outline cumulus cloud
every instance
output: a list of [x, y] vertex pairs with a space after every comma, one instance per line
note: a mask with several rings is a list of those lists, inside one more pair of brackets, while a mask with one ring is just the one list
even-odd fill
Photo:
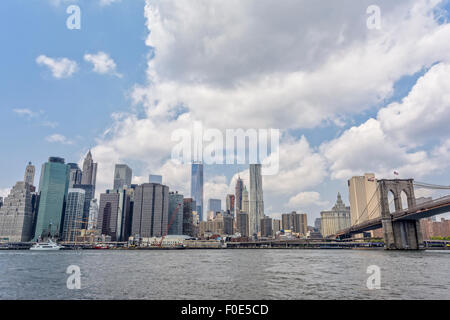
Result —
[[321, 198], [320, 194], [321, 193], [309, 191], [311, 192], [301, 192], [294, 196], [290, 198], [287, 204], [287, 207], [297, 211], [301, 211], [301, 209], [308, 208], [312, 206], [316, 206], [323, 207], [328, 205], [328, 201], [325, 201], [321, 200]]
[[48, 57], [44, 55], [41, 55], [36, 58], [36, 63], [39, 65], [47, 66], [50, 70], [54, 78], [59, 79], [71, 77], [78, 69], [78, 66], [76, 62], [68, 59], [69, 58], [54, 58]]
[[97, 52], [99, 53], [93, 54], [85, 54], [84, 56], [84, 60], [93, 64], [93, 71], [100, 74], [109, 74], [114, 75], [118, 77], [122, 77], [122, 75], [116, 71], [116, 64], [112, 58], [106, 53], [101, 51]]
[[57, 143], [69, 145], [73, 144], [73, 141], [70, 140], [63, 135], [59, 134], [54, 134], [46, 137], [46, 141], [50, 142], [51, 143]]

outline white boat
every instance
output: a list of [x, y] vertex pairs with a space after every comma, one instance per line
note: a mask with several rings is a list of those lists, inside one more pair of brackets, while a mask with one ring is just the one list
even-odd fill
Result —
[[49, 238], [48, 242], [43, 242], [41, 243], [39, 242], [33, 245], [30, 249], [30, 250], [41, 251], [52, 251], [59, 250], [64, 247], [59, 245], [51, 240]]

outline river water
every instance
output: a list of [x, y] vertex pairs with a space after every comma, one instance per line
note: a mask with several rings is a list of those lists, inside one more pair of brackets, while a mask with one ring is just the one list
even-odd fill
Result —
[[[20, 251], [0, 251], [0, 299], [251, 299], [446, 299], [450, 299], [450, 251], [390, 252], [382, 250], [305, 250], [287, 249], [283, 250], [259, 249], [253, 250], [191, 250], [169, 251], [131, 251], [99, 250], [44, 252]], [[381, 271], [381, 289], [369, 290], [366, 284], [368, 278], [367, 267], [373, 265], [379, 266]], [[66, 272], [70, 265], [79, 266], [81, 273], [81, 289], [69, 290], [66, 283], [69, 276]]]

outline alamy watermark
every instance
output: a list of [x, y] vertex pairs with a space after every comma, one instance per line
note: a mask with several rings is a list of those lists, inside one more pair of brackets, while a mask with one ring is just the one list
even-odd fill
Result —
[[70, 15], [69, 16], [66, 21], [66, 25], [69, 30], [75, 30], [73, 29], [80, 30], [81, 28], [81, 10], [79, 6], [75, 5], [71, 5], [67, 8], [66, 13]]
[[371, 5], [367, 8], [366, 12], [369, 16], [366, 23], [368, 29], [371, 30], [380, 30], [381, 28], [381, 9], [379, 6], [375, 5]]
[[369, 290], [376, 290], [381, 289], [381, 270], [379, 266], [375, 265], [371, 265], [367, 267], [366, 273], [370, 275], [366, 281], [366, 285]]
[[81, 289], [81, 270], [79, 266], [75, 265], [71, 265], [66, 269], [66, 273], [70, 275], [69, 276], [66, 282], [67, 289], [72, 290], [77, 290]]
[[192, 130], [178, 129], [172, 133], [171, 140], [177, 143], [172, 150], [172, 161], [178, 164], [189, 164], [195, 162], [200, 162], [211, 165], [224, 164], [252, 164], [261, 163], [262, 167], [262, 175], [276, 175], [279, 170], [279, 153], [280, 133], [280, 129], [226, 129], [225, 132], [213, 128], [204, 129], [201, 122], [194, 122]]

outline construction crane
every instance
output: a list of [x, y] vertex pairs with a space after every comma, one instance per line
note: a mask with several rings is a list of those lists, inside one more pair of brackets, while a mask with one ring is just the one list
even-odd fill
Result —
[[168, 226], [166, 231], [162, 237], [160, 243], [156, 246], [161, 247], [162, 247], [162, 244], [169, 231], [170, 228], [173, 223], [178, 211], [182, 204], [180, 202], [177, 207], [174, 211], [169, 222]]

